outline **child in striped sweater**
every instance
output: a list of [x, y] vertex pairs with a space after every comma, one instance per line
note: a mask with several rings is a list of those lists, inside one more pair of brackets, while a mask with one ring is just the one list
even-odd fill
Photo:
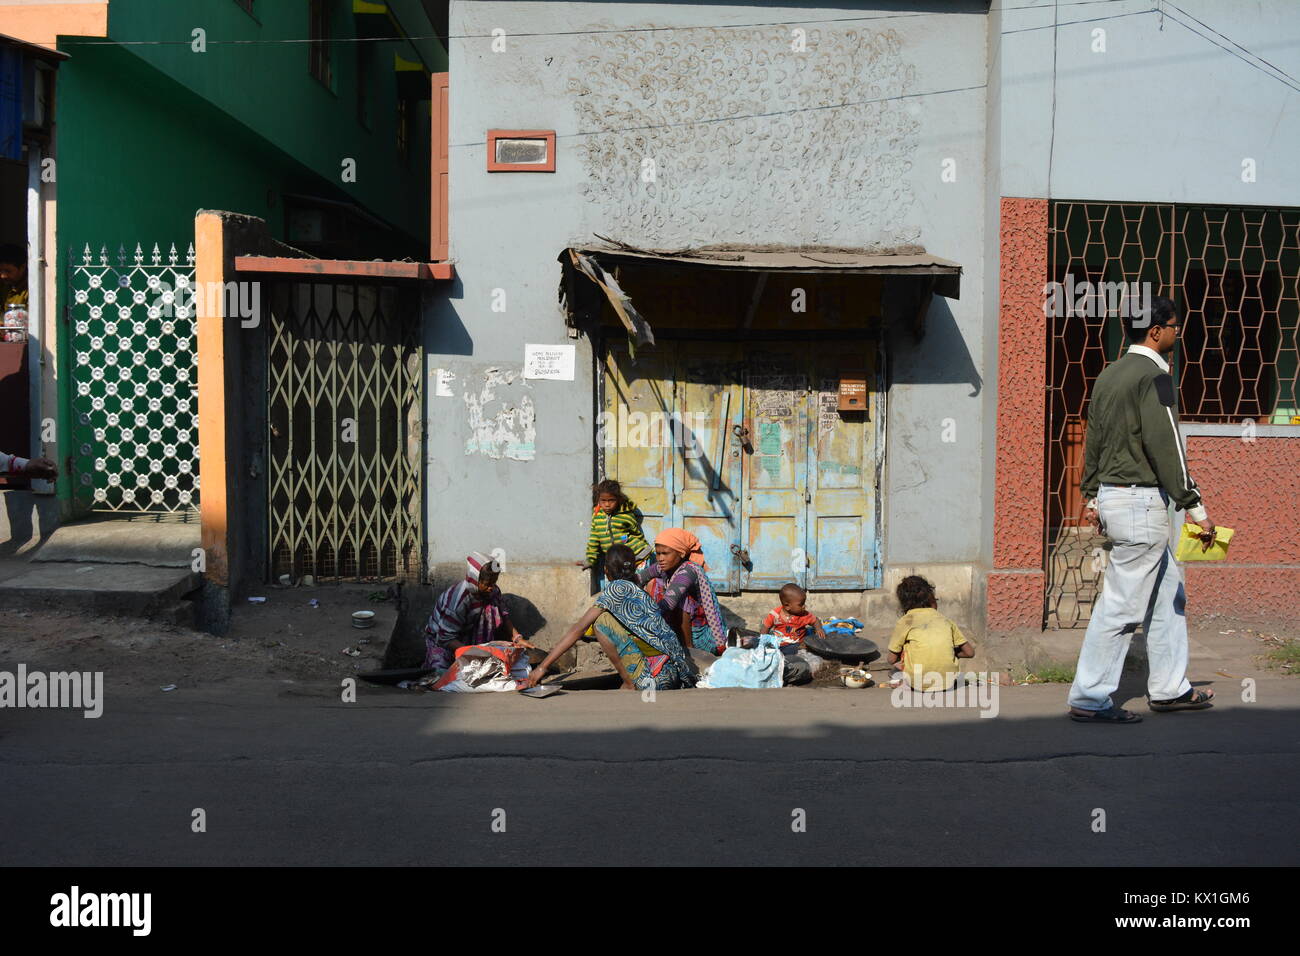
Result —
[[642, 529], [643, 516], [635, 504], [623, 494], [617, 481], [606, 479], [593, 486], [593, 512], [585, 562], [574, 562], [584, 570], [596, 568], [598, 587], [603, 587], [603, 556], [614, 544], [624, 544], [632, 550], [640, 563], [653, 553], [645, 538]]

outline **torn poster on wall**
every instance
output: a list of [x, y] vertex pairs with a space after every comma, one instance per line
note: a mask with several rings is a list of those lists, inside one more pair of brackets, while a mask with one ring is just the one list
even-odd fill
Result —
[[559, 345], [525, 344], [523, 378], [528, 379], [545, 379], [561, 381], [574, 381], [576, 365], [576, 348], [572, 345]]
[[[519, 372], [492, 367], [483, 371], [483, 386], [477, 394], [465, 392], [463, 396], [466, 406], [470, 434], [466, 441], [465, 455], [482, 454], [494, 459], [507, 458], [522, 461], [532, 461], [535, 457], [535, 408], [531, 397], [527, 395], [521, 397], [516, 404], [504, 398], [498, 400], [496, 392], [498, 387], [513, 385]], [[494, 410], [499, 402], [499, 410]]]

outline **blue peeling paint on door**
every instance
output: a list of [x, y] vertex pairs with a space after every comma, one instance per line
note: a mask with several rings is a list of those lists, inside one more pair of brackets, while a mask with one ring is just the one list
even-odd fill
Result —
[[[814, 590], [877, 588], [881, 585], [879, 491], [883, 457], [884, 397], [876, 343], [861, 341], [821, 344], [813, 351], [804, 344], [665, 342], [639, 352], [633, 365], [624, 346], [611, 348], [604, 357], [604, 476], [616, 478], [643, 509], [647, 540], [665, 527], [684, 527], [700, 538], [717, 590], [775, 590], [792, 581]], [[838, 412], [839, 379], [845, 372], [866, 373], [869, 388], [867, 412]]]
[[743, 537], [750, 562], [742, 585], [754, 589], [777, 589], [791, 581], [804, 583], [803, 558], [806, 549], [807, 423], [807, 375], [791, 359], [790, 351], [779, 349], [751, 349], [747, 357], [745, 397], [746, 424], [751, 447], [745, 456]]
[[866, 412], [838, 412], [839, 382], [847, 358], [842, 355], [823, 355], [814, 359], [808, 446], [808, 587], [815, 589], [852, 589], [880, 587], [882, 574], [876, 519], [882, 444], [877, 423], [882, 420], [877, 354], [871, 347], [854, 371], [865, 371], [869, 389]]
[[742, 392], [739, 383], [740, 352], [736, 343], [693, 343], [678, 349], [675, 403], [680, 439], [674, 442], [674, 513], [676, 525], [698, 536], [707, 561], [710, 579], [716, 590], [732, 592], [740, 589], [741, 564], [735, 547], [740, 537], [741, 457], [733, 427], [741, 420]]

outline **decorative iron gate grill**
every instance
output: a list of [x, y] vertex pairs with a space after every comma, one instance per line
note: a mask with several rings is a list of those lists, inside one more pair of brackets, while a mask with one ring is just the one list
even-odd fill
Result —
[[[1300, 209], [1059, 202], [1052, 204], [1048, 281], [1064, 283], [1150, 283], [1151, 294], [1173, 298], [1183, 320], [1172, 365], [1179, 388], [1180, 418], [1187, 422], [1300, 424], [1300, 391], [1297, 387], [1300, 310]], [[1044, 626], [1063, 628], [1085, 626], [1099, 588], [1105, 557], [1102, 539], [1083, 521], [1081, 491], [1087, 399], [1098, 373], [1126, 349], [1116, 301], [1095, 297], [1083, 307], [1049, 317], [1045, 527], [1046, 588]]]
[[422, 579], [422, 362], [418, 297], [413, 289], [364, 283], [304, 282], [279, 281], [270, 286], [268, 362], [268, 515], [270, 576], [310, 574], [321, 580]]
[[79, 508], [123, 512], [178, 512], [197, 508], [199, 479], [193, 244], [182, 262], [174, 244], [165, 258], [156, 243], [148, 260], [139, 244], [131, 256], [120, 246], [114, 266], [104, 246], [96, 257], [88, 244], [80, 255], [69, 252], [70, 304], [68, 310], [73, 361], [72, 383], [74, 500]]

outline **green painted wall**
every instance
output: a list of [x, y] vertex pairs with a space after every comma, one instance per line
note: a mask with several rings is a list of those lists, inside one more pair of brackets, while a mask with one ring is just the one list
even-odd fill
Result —
[[[420, 101], [414, 117], [411, 156], [404, 163], [397, 154], [397, 81], [392, 65], [398, 52], [407, 60], [421, 59], [434, 72], [446, 70], [446, 55], [437, 41], [369, 42], [371, 68], [365, 85], [371, 105], [369, 130], [357, 119], [358, 55], [358, 19], [351, 14], [351, 0], [333, 0], [332, 90], [308, 73], [308, 43], [265, 42], [308, 37], [308, 0], [257, 0], [252, 18], [233, 0], [112, 0], [109, 10], [109, 38], [129, 45], [68, 38], [59, 47], [73, 57], [62, 65], [59, 79], [60, 191], [77, 174], [78, 151], [95, 144], [83, 162], [118, 162], [119, 187], [129, 185], [136, 170], [152, 185], [160, 178], [178, 178], [177, 192], [192, 197], [191, 208], [225, 208], [267, 217], [274, 234], [282, 234], [282, 215], [266, 205], [266, 189], [298, 190], [356, 203], [423, 243], [427, 237], [429, 165], [428, 102]], [[433, 31], [418, 2], [391, 2], [406, 33], [427, 37]], [[185, 174], [177, 161], [200, 154], [214, 174]], [[285, 184], [285, 160], [267, 155], [272, 148], [298, 164], [295, 179]], [[193, 29], [206, 30], [207, 52], [197, 53], [190, 48]], [[357, 182], [341, 181], [343, 159], [356, 159]], [[141, 167], [137, 145], [150, 149], [153, 160]], [[241, 206], [213, 198], [232, 195], [257, 205]], [[182, 130], [193, 145], [187, 149], [177, 141]], [[129, 44], [139, 40], [169, 41], [153, 45]], [[242, 180], [242, 188], [220, 180]]]
[[[275, 237], [288, 238], [284, 194], [300, 194], [354, 203], [393, 229], [360, 225], [350, 234], [361, 257], [428, 257], [429, 116], [427, 99], [413, 112], [410, 156], [403, 161], [397, 150], [397, 84], [393, 55], [422, 62], [433, 72], [446, 70], [446, 54], [436, 40], [372, 42], [366, 84], [370, 106], [368, 129], [357, 120], [358, 43], [346, 42], [368, 23], [372, 34], [397, 35], [391, 21], [353, 17], [351, 0], [332, 0], [332, 83], [329, 89], [309, 73], [308, 43], [224, 43], [220, 40], [303, 40], [309, 35], [308, 0], [255, 0], [253, 17], [232, 0], [111, 0], [108, 41], [63, 37], [58, 47], [71, 56], [60, 65], [57, 84], [58, 231], [56, 307], [63, 316], [67, 300], [67, 255], [87, 242], [110, 247], [175, 243], [182, 254], [192, 239], [194, 214], [201, 208], [223, 209], [263, 217]], [[71, 436], [70, 361], [67, 333], [60, 322], [60, 434]], [[406, 34], [428, 37], [434, 32], [417, 0], [396, 0], [390, 5]], [[344, 157], [356, 160], [357, 182], [345, 183], [340, 176]], [[192, 50], [192, 30], [206, 30], [207, 52]], [[69, 504], [70, 483], [60, 482], [60, 493]], [[171, 41], [140, 45], [139, 40]]]

